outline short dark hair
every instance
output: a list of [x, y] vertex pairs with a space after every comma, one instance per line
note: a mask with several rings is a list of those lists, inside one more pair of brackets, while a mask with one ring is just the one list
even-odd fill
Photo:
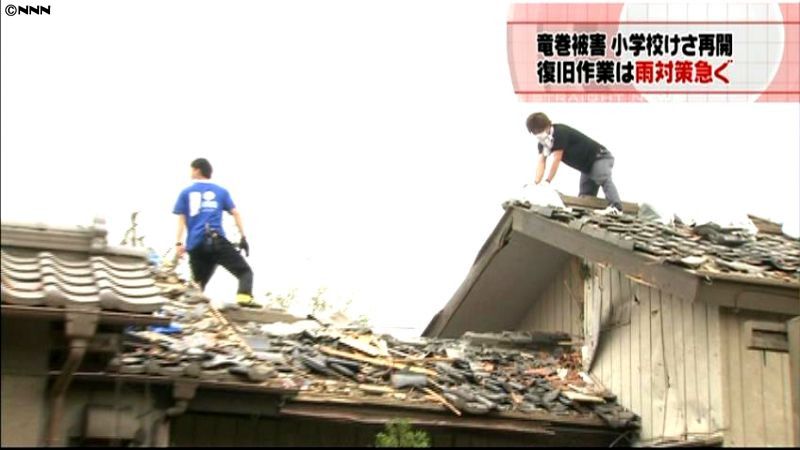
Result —
[[535, 134], [547, 130], [552, 124], [550, 120], [543, 112], [537, 112], [530, 115], [527, 119], [526, 123], [528, 131]]
[[213, 169], [210, 163], [207, 159], [203, 158], [198, 158], [191, 162], [191, 167], [195, 169], [199, 169], [202, 175], [206, 178], [210, 179], [213, 171]]

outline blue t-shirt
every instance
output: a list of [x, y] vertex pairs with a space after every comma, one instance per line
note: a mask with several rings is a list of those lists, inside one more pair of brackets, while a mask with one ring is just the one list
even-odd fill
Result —
[[183, 214], [186, 218], [188, 234], [186, 245], [187, 252], [192, 250], [203, 242], [206, 224], [208, 223], [211, 229], [217, 231], [222, 237], [226, 236], [222, 227], [222, 211], [230, 212], [235, 206], [227, 190], [209, 181], [198, 181], [184, 190], [180, 193], [173, 210], [173, 214]]

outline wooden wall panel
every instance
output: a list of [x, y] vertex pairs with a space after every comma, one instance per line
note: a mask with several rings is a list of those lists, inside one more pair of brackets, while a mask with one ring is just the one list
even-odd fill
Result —
[[723, 390], [724, 408], [723, 418], [727, 432], [725, 436], [725, 444], [731, 446], [791, 446], [791, 409], [788, 380], [789, 370], [789, 354], [748, 349], [744, 329], [745, 322], [749, 320], [757, 320], [785, 322], [789, 317], [771, 314], [729, 310], [723, 309], [719, 317], [723, 334], [722, 341], [724, 352]]

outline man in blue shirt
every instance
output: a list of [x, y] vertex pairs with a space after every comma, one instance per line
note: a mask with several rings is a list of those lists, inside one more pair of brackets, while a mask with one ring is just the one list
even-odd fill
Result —
[[[198, 158], [191, 163], [191, 178], [196, 181], [181, 192], [172, 212], [178, 216], [178, 223], [176, 251], [179, 258], [188, 252], [190, 259], [190, 265], [194, 280], [204, 289], [218, 265], [222, 266], [237, 278], [239, 282], [237, 297], [237, 303], [244, 306], [256, 306], [252, 294], [253, 272], [243, 257], [226, 238], [222, 225], [222, 212], [226, 211], [233, 216], [241, 237], [239, 246], [249, 257], [249, 246], [245, 238], [241, 217], [227, 190], [211, 182], [212, 166], [206, 158]], [[185, 246], [182, 240], [185, 229], [188, 230]]]

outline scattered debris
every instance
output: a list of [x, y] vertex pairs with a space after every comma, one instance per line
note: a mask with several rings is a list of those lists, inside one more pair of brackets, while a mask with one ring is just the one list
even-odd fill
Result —
[[232, 321], [206, 301], [194, 285], [184, 284], [177, 288], [166, 281], [177, 279], [174, 274], [158, 273], [158, 278], [171, 299], [157, 314], [170, 318], [171, 326], [148, 329], [131, 326], [123, 336], [123, 353], [112, 360], [107, 370], [121, 373], [198, 378], [202, 380], [260, 384], [266, 386], [291, 387], [315, 397], [355, 400], [361, 397], [402, 407], [438, 405], [458, 416], [463, 414], [542, 413], [582, 417], [603, 406], [598, 415], [614, 427], [636, 427], [639, 419], [611, 400], [604, 388], [581, 370], [580, 354], [569, 335], [562, 333], [466, 333], [462, 339], [418, 339], [400, 340], [388, 335], [377, 335], [340, 317], [336, 321], [302, 320], [292, 323], [245, 323]]

